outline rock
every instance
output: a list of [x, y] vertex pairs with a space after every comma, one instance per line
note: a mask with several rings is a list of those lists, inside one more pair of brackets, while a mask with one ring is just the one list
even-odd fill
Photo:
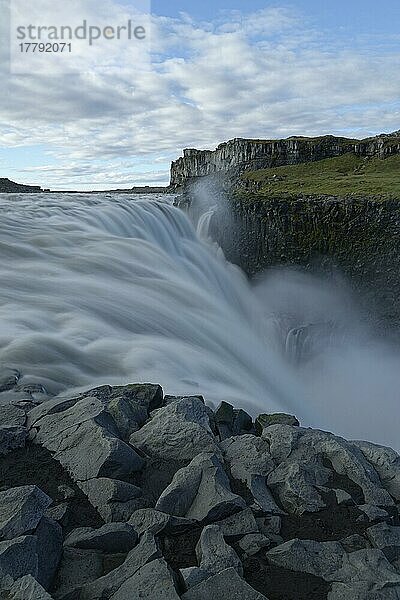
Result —
[[196, 521], [193, 520], [177, 517], [164, 513], [152, 508], [144, 508], [135, 511], [131, 516], [128, 521], [133, 527], [139, 536], [148, 531], [155, 535], [164, 532], [167, 534], [172, 534], [192, 529], [191, 528]]
[[263, 517], [255, 518], [260, 532], [270, 539], [274, 539], [276, 535], [279, 536], [281, 529], [281, 518], [278, 516], [271, 516], [267, 517]]
[[27, 575], [14, 582], [9, 591], [7, 596], [8, 600], [52, 600], [52, 598], [40, 584], [31, 575]]
[[32, 396], [26, 393], [22, 392], [17, 392], [12, 390], [10, 391], [0, 392], [0, 406], [6, 408], [11, 406], [23, 411], [26, 413], [25, 407], [33, 408], [35, 405], [32, 401]]
[[126, 523], [111, 523], [97, 529], [88, 527], [76, 529], [69, 534], [65, 540], [65, 546], [70, 546], [82, 549], [90, 549], [103, 551], [109, 553], [127, 553], [136, 545], [138, 537], [133, 527]]
[[383, 507], [393, 506], [393, 500], [381, 484], [378, 474], [368, 462], [359, 448], [354, 444], [327, 432], [283, 425], [273, 425], [263, 430], [262, 437], [269, 443], [271, 456], [278, 465], [267, 479], [268, 486], [276, 493], [285, 509], [292, 513], [300, 515], [306, 512], [315, 512], [326, 506], [325, 502], [318, 492], [316, 488], [327, 484], [334, 473], [344, 476], [361, 488], [365, 499], [365, 503]]
[[245, 535], [259, 533], [259, 529], [253, 513], [249, 507], [218, 522], [217, 524], [220, 530], [225, 537], [241, 537]]
[[12, 488], [0, 493], [0, 539], [11, 539], [35, 529], [45, 512], [52, 502], [50, 498], [36, 486], [31, 485]]
[[0, 456], [4, 456], [19, 448], [23, 448], [25, 444], [28, 435], [28, 431], [25, 427], [19, 426], [2, 426], [0, 429]]
[[221, 402], [221, 403], [215, 412], [214, 417], [219, 436], [221, 441], [228, 438], [233, 435], [239, 435], [243, 432], [247, 432], [251, 431], [253, 426], [252, 419], [245, 411], [234, 409], [233, 406], [225, 402]]
[[370, 546], [367, 540], [362, 536], [358, 534], [353, 534], [339, 541], [346, 552], [349, 553], [360, 550], [369, 548]]
[[154, 537], [151, 533], [145, 533], [140, 540], [139, 544], [128, 554], [125, 561], [119, 566], [105, 575], [90, 583], [84, 585], [81, 591], [80, 600], [108, 600], [121, 588], [123, 584], [134, 576], [141, 568], [157, 559], [161, 557], [161, 552], [158, 544]]
[[10, 403], [5, 405], [0, 405], [0, 427], [25, 427], [27, 417], [24, 411], [16, 406]]
[[215, 412], [215, 420], [221, 441], [228, 438], [232, 435], [233, 429], [234, 415], [234, 411], [233, 406], [225, 402], [221, 402], [216, 411]]
[[354, 501], [349, 493], [344, 490], [338, 489], [334, 489], [332, 490], [335, 495], [336, 503], [337, 501], [338, 506], [350, 506], [354, 505]]
[[147, 384], [131, 384], [126, 386], [113, 388], [107, 402], [107, 411], [113, 418], [116, 424], [122, 439], [128, 440], [130, 435], [141, 428], [145, 423], [149, 416], [149, 412], [162, 406], [163, 402], [163, 393], [162, 389], [159, 385]]
[[37, 541], [36, 536], [28, 535], [26, 536], [17, 537], [14, 539], [0, 542], [0, 584], [5, 578], [9, 577], [15, 580], [29, 574], [36, 577], [38, 569]]
[[20, 377], [20, 374], [18, 370], [5, 367], [0, 367], [0, 392], [6, 391], [10, 390], [15, 387]]
[[201, 400], [195, 397], [191, 397], [173, 402], [153, 413], [152, 419], [138, 431], [132, 434], [130, 441], [131, 445], [141, 450], [150, 456], [166, 460], [183, 461], [189, 462], [200, 453], [207, 452], [218, 452], [218, 448], [211, 429], [207, 409]]
[[98, 477], [122, 478], [142, 469], [144, 461], [131, 447], [117, 437], [118, 433], [115, 423], [106, 410], [104, 403], [96, 397], [87, 397], [79, 400], [76, 404], [60, 413], [45, 415], [35, 422], [36, 436], [34, 441], [46, 447], [70, 474], [73, 479], [78, 482]]
[[364, 513], [357, 520], [364, 520], [369, 522], [380, 521], [387, 521], [391, 519], [391, 518], [387, 511], [383, 510], [378, 507], [368, 504], [358, 505], [357, 509]]
[[233, 477], [246, 484], [254, 499], [263, 511], [274, 514], [284, 514], [282, 510], [278, 507], [272, 495], [265, 482], [266, 478], [275, 468], [275, 464], [269, 452], [269, 446], [265, 441], [251, 434], [247, 434], [239, 437], [232, 437], [221, 443], [221, 447], [225, 458], [230, 467], [231, 473]]
[[299, 426], [300, 424], [295, 416], [282, 413], [275, 413], [271, 414], [260, 414], [256, 419], [255, 424], [256, 434], [261, 435], [264, 428], [277, 424], [285, 424], [291, 426]]
[[204, 600], [210, 598], [221, 600], [267, 600], [267, 598], [248, 585], [238, 574], [234, 568], [229, 568], [209, 578], [198, 585], [191, 588], [181, 596], [182, 600]]
[[53, 520], [59, 523], [64, 524], [65, 519], [67, 518], [67, 514], [69, 510], [69, 506], [68, 503], [61, 503], [61, 504], [48, 508], [45, 514], [48, 518]]
[[173, 515], [208, 523], [225, 518], [238, 511], [245, 508], [244, 500], [231, 492], [229, 481], [218, 456], [202, 453], [191, 462], [188, 466], [178, 471], [170, 484], [161, 495], [156, 505], [157, 510]]
[[388, 559], [390, 561], [400, 558], [400, 526], [391, 526], [386, 523], [379, 523], [379, 524], [369, 527], [366, 532], [368, 538], [373, 546], [381, 550]]
[[278, 546], [268, 551], [266, 555], [269, 563], [278, 567], [298, 572], [307, 573], [314, 576], [322, 578], [327, 581], [335, 581], [333, 575], [342, 567], [345, 555], [345, 551], [339, 542], [318, 542], [311, 540], [306, 540], [294, 539]]
[[[334, 574], [332, 588], [328, 598], [331, 600], [344, 600], [348, 598], [360, 600], [386, 600], [390, 599], [397, 600], [400, 596], [400, 575], [387, 560], [381, 551], [374, 549], [368, 549], [358, 551], [345, 555], [343, 566], [338, 572]], [[349, 594], [346, 596], [342, 594]]]
[[118, 522], [127, 521], [133, 512], [144, 506], [141, 489], [131, 484], [119, 480], [100, 477], [83, 482], [77, 483], [87, 497], [89, 501], [99, 513], [105, 522]]
[[180, 600], [176, 590], [172, 574], [165, 560], [161, 559], [157, 559], [139, 568], [134, 575], [124, 582], [117, 592], [111, 598], [111, 600], [132, 600], [135, 596], [138, 598], [145, 598], [148, 600]]
[[52, 583], [62, 555], [63, 543], [63, 535], [61, 526], [57, 522], [45, 516], [41, 520], [35, 532], [37, 540], [38, 570], [37, 580], [44, 588], [49, 589]]
[[221, 531], [217, 525], [211, 525], [204, 528], [201, 534], [200, 539], [196, 547], [196, 553], [199, 563], [200, 570], [213, 575], [231, 567], [235, 569], [240, 576], [243, 576], [243, 566], [237, 554], [230, 546], [225, 543], [223, 535]]
[[65, 547], [63, 553], [54, 588], [53, 594], [56, 599], [66, 597], [75, 590], [80, 590], [81, 587], [101, 577], [103, 573], [103, 557], [101, 552]]
[[400, 455], [392, 449], [368, 442], [358, 441], [353, 443], [360, 449], [364, 456], [373, 467], [378, 474], [382, 484], [389, 493], [398, 501], [400, 501]]
[[180, 573], [184, 583], [185, 590], [188, 590], [193, 587], [199, 584], [203, 581], [207, 579], [211, 576], [208, 572], [200, 568], [196, 567], [187, 567], [189, 568], [180, 569]]
[[271, 541], [267, 537], [260, 533], [246, 534], [238, 543], [238, 545], [242, 551], [244, 555], [248, 557], [252, 556], [256, 554], [262, 550], [267, 548], [271, 545]]

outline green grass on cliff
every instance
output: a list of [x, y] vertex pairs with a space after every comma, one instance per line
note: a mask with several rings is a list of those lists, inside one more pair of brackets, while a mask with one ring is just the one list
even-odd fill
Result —
[[364, 197], [368, 196], [400, 199], [400, 155], [395, 155], [386, 159], [370, 158], [361, 158], [351, 153], [342, 156], [309, 163], [245, 172], [242, 178], [249, 191], [256, 192], [263, 196], [270, 197], [289, 197], [303, 195], [323, 195]]

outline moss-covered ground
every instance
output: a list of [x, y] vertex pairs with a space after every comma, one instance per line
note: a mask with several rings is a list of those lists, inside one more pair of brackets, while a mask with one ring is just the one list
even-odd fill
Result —
[[301, 195], [322, 195], [362, 197], [380, 197], [384, 199], [400, 199], [400, 155], [394, 155], [385, 159], [373, 158], [361, 158], [351, 152], [342, 156], [319, 161], [245, 172], [242, 177], [244, 183], [248, 183], [249, 190], [267, 198], [277, 197], [293, 197]]

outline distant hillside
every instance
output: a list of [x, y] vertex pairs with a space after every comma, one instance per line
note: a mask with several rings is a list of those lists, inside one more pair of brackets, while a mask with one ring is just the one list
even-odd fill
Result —
[[33, 186], [21, 184], [16, 183], [7, 178], [0, 178], [0, 193], [39, 193], [48, 190], [44, 190], [39, 186]]

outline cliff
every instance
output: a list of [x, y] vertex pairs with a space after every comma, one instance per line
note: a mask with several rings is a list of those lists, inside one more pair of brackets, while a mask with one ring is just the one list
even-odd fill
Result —
[[182, 157], [171, 163], [170, 189], [177, 190], [192, 180], [196, 178], [214, 174], [229, 174], [233, 179], [239, 174], [247, 170], [255, 170], [286, 165], [292, 165], [335, 157], [351, 152], [361, 157], [374, 157], [385, 158], [391, 155], [400, 153], [400, 131], [392, 134], [383, 134], [376, 137], [362, 140], [331, 136], [325, 136], [313, 138], [301, 137], [292, 137], [280, 140], [260, 140], [236, 138], [220, 145], [214, 151], [208, 150], [185, 149]]
[[7, 178], [0, 178], [0, 193], [39, 193], [48, 190], [44, 190], [39, 186], [33, 186], [21, 184], [16, 183]]

